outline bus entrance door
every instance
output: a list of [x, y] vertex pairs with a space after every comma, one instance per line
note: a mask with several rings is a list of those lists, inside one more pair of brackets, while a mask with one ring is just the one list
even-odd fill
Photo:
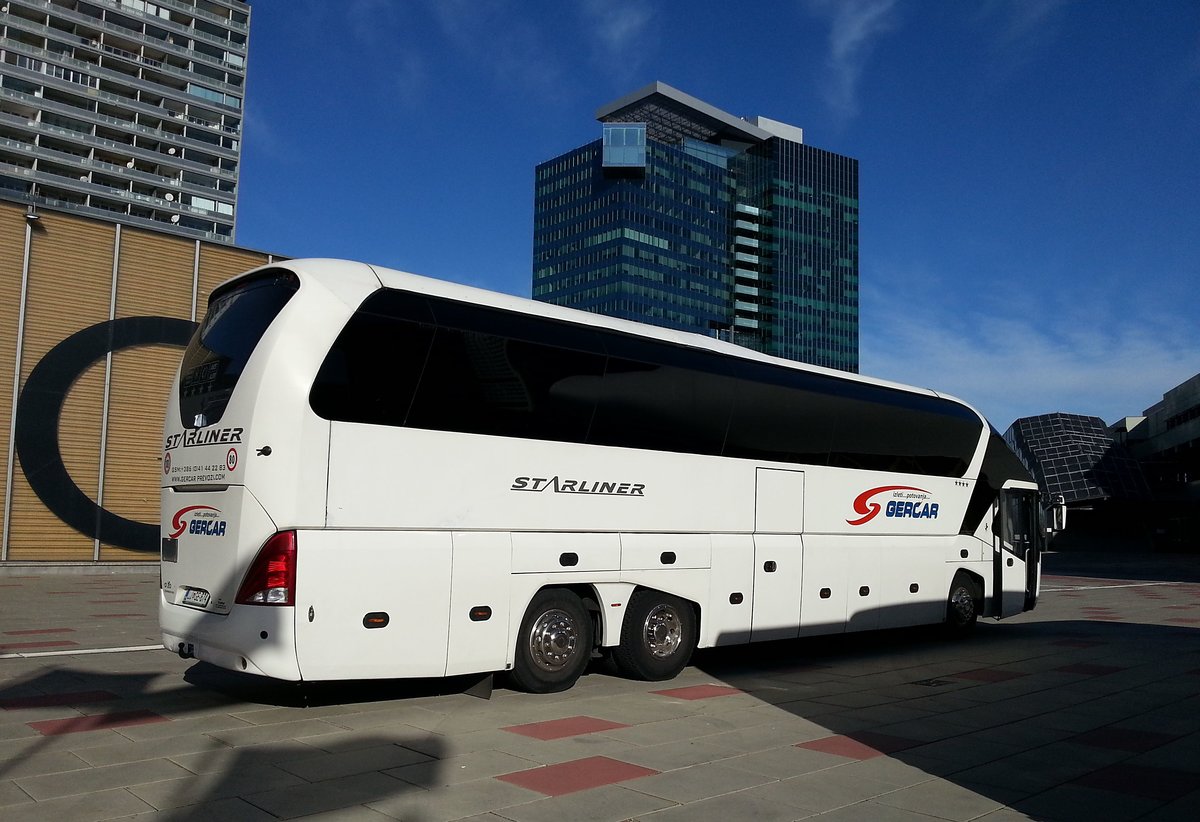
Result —
[[1006, 617], [1025, 611], [1030, 578], [1036, 586], [1036, 572], [1039, 559], [1036, 544], [1038, 521], [1037, 492], [1011, 489], [1001, 492], [1000, 531], [994, 550], [994, 580], [998, 606], [994, 615], [998, 617]]

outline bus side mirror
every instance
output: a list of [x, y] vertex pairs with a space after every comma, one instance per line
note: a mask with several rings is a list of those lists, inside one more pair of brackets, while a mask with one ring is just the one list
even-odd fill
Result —
[[1052, 503], [1052, 525], [1051, 530], [1056, 533], [1065, 530], [1067, 519], [1067, 507], [1064, 499], [1062, 495], [1056, 495]]

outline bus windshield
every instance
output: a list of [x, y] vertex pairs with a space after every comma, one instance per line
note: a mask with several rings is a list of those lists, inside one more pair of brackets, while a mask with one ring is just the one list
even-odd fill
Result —
[[236, 282], [226, 289], [217, 291], [210, 297], [208, 312], [192, 339], [183, 358], [180, 375], [179, 396], [181, 422], [185, 428], [198, 428], [214, 424], [220, 420], [247, 361], [267, 328], [298, 288], [298, 279], [290, 271], [268, 270], [257, 276]]

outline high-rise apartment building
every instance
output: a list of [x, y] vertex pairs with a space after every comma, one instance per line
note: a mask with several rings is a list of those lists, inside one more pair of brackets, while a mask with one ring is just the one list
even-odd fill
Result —
[[741, 119], [664, 84], [654, 83], [598, 110], [603, 137], [536, 167], [533, 294], [536, 299], [623, 318], [720, 337], [773, 355], [849, 371], [858, 371], [858, 161], [804, 144], [802, 129], [765, 118]]
[[0, 0], [0, 198], [28, 203], [30, 209], [45, 206], [202, 239], [233, 243], [234, 237], [250, 10], [242, 0]]

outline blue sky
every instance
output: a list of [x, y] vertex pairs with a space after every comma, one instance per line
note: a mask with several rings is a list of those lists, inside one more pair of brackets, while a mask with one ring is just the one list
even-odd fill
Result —
[[1016, 417], [1058, 411], [1096, 415], [1108, 422], [1140, 412], [1200, 368], [1200, 6], [1193, 0], [1144, 2], [820, 0], [769, 3], [494, 0], [254, 1], [237, 244], [282, 255], [347, 257], [524, 296], [530, 294], [534, 165], [599, 137], [596, 109], [657, 79], [738, 116], [760, 115], [803, 127], [806, 143], [855, 157], [860, 161], [861, 373], [947, 391], [976, 405], [1003, 431]]

